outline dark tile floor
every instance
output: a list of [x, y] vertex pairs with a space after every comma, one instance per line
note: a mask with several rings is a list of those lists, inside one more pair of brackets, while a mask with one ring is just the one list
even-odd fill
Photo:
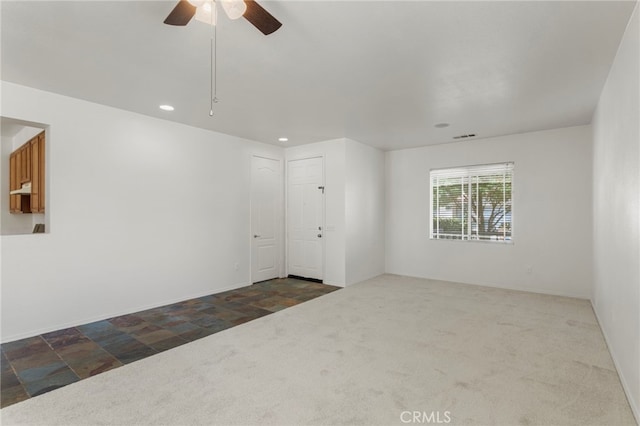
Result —
[[317, 283], [288, 278], [267, 281], [242, 288], [79, 326], [7, 343], [1, 345], [1, 408], [157, 353], [269, 314], [334, 291], [339, 288]]

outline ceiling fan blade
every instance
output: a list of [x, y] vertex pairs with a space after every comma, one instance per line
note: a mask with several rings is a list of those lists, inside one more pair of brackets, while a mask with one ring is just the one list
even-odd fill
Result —
[[254, 0], [245, 0], [247, 7], [247, 9], [243, 16], [252, 24], [265, 35], [269, 35], [279, 29], [283, 25], [280, 22]]
[[184, 26], [192, 19], [196, 12], [196, 7], [194, 6], [186, 0], [180, 0], [164, 21], [165, 24], [179, 26]]

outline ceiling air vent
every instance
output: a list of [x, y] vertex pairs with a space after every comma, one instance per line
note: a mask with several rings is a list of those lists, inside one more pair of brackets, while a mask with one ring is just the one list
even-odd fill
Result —
[[454, 136], [453, 139], [462, 139], [474, 137], [477, 135], [475, 134], [463, 134], [465, 135]]

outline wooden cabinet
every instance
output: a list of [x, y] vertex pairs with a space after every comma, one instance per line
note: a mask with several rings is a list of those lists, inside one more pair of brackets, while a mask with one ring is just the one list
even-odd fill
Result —
[[[27, 168], [25, 150], [25, 144], [11, 154], [10, 161], [10, 190], [13, 191], [21, 188], [23, 183], [27, 182], [26, 180], [25, 169]], [[30, 196], [18, 195], [10, 195], [10, 213], [29, 213], [31, 209], [26, 206], [30, 200]]]
[[[17, 177], [18, 169], [18, 165], [17, 156], [14, 152], [10, 157], [10, 191], [14, 190], [19, 189], [19, 185]], [[10, 195], [10, 212], [15, 213], [20, 211], [20, 208], [18, 204], [20, 196], [16, 195]]]
[[45, 141], [44, 132], [43, 132], [29, 142], [29, 148], [31, 164], [31, 175], [30, 177], [32, 185], [31, 196], [31, 211], [34, 213], [44, 213], [45, 211], [45, 155]]
[[20, 169], [20, 184], [26, 183], [31, 181], [31, 152], [30, 148], [29, 143], [25, 143], [22, 147], [18, 149], [18, 158], [21, 164]]
[[27, 142], [11, 154], [10, 159], [10, 191], [19, 189], [26, 183], [31, 183], [31, 194], [18, 194], [10, 195], [10, 213], [45, 213], [45, 134], [42, 132]]
[[40, 199], [39, 188], [40, 184], [39, 179], [40, 174], [39, 171], [39, 149], [38, 140], [36, 139], [30, 141], [29, 149], [31, 153], [32, 171], [31, 202], [31, 212], [38, 212], [40, 208]]
[[18, 184], [21, 184], [23, 181], [25, 164], [23, 162], [23, 149], [19, 149], [16, 153], [16, 161], [18, 169], [17, 170], [17, 178]]

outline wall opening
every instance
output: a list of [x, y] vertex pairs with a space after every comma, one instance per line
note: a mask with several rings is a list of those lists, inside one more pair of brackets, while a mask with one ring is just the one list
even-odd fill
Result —
[[49, 125], [5, 117], [0, 117], [1, 134], [0, 149], [0, 235], [15, 235], [38, 234], [50, 232], [49, 213], [50, 208], [49, 197], [49, 147]]

